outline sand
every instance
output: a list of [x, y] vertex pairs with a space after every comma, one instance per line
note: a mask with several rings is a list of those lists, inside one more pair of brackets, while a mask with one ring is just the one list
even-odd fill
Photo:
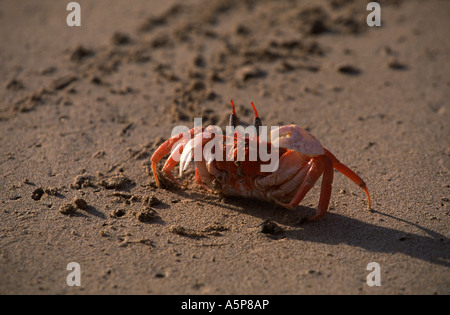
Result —
[[[366, 23], [368, 1], [155, 1], [81, 0], [81, 27], [67, 27], [65, 1], [3, 0], [0, 7], [0, 294], [450, 294], [449, 216], [450, 212], [450, 126], [449, 1], [381, 1], [382, 27], [369, 27]], [[317, 184], [295, 210], [288, 210], [270, 203], [210, 194], [194, 184], [191, 168], [180, 187], [168, 184], [157, 189], [148, 163], [152, 154], [178, 124], [192, 128], [194, 117], [202, 117], [204, 125], [226, 126], [230, 112], [230, 99], [234, 99], [240, 119], [250, 124], [254, 116], [249, 103], [254, 101], [264, 124], [271, 126], [295, 123], [312, 133], [320, 142], [366, 181], [372, 196], [372, 208], [369, 212], [363, 190], [336, 171], [329, 213], [319, 222], [299, 224], [301, 218], [315, 214], [321, 187]], [[68, 264], [77, 261], [81, 270], [81, 286], [67, 286]], [[369, 286], [367, 265], [372, 262], [380, 264], [380, 286]]]

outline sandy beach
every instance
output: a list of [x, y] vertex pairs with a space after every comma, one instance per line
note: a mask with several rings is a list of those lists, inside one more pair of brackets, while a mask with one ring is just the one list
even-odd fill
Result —
[[[67, 26], [67, 1], [4, 0], [0, 2], [0, 282], [0, 294], [407, 294], [450, 294], [450, 41], [450, 1], [380, 1], [382, 26], [367, 26], [367, 1], [342, 1], [132, 0], [80, 0], [81, 26]], [[317, 222], [302, 222], [302, 218], [315, 214], [320, 197], [320, 179], [296, 209], [289, 210], [269, 202], [230, 197], [205, 191], [195, 183], [192, 165], [178, 187], [166, 179], [162, 188], [157, 188], [151, 169], [150, 157], [176, 126], [194, 127], [194, 118], [202, 118], [203, 125], [227, 126], [233, 98], [238, 116], [246, 125], [253, 122], [252, 100], [265, 126], [297, 124], [315, 136], [321, 144], [364, 179], [371, 193], [372, 205], [369, 211], [363, 190], [336, 171], [328, 214]], [[81, 269], [81, 286], [69, 286], [67, 265], [75, 261]], [[368, 265], [374, 261], [379, 265], [380, 286], [368, 286]]]

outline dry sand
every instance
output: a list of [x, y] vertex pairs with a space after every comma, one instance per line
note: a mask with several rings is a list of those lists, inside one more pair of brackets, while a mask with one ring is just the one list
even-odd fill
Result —
[[[382, 27], [367, 27], [366, 1], [147, 1], [80, 0], [82, 27], [67, 27], [65, 1], [2, 0], [0, 10], [0, 294], [130, 294], [450, 294], [449, 214], [450, 210], [450, 112], [449, 21], [450, 1], [381, 1]], [[297, 225], [301, 217], [315, 213], [321, 187], [317, 184], [297, 209], [290, 211], [266, 202], [226, 198], [204, 192], [193, 184], [191, 172], [182, 188], [157, 189], [149, 170], [149, 157], [175, 125], [193, 126], [193, 117], [203, 117], [204, 124], [227, 124], [231, 97], [235, 100], [242, 121], [252, 122], [250, 101], [254, 101], [265, 124], [272, 125], [295, 123], [307, 129], [367, 182], [373, 198], [373, 209], [368, 212], [363, 191], [337, 172], [329, 213], [319, 222]], [[68, 287], [66, 264], [77, 261], [81, 267], [81, 287]], [[381, 287], [369, 287], [366, 282], [368, 263], [377, 261], [381, 268]], [[77, 198], [78, 207], [68, 206]]]

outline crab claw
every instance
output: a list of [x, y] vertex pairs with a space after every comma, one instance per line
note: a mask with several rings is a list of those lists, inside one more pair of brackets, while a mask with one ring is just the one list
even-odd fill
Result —
[[180, 176], [182, 176], [184, 171], [186, 170], [193, 158], [194, 154], [194, 139], [190, 139], [186, 144], [180, 158], [179, 171]]
[[321, 144], [318, 140], [305, 130], [300, 127], [296, 125], [287, 125], [275, 129], [271, 131], [271, 142], [276, 146], [282, 147], [294, 150], [299, 152], [310, 156], [314, 156], [323, 155], [325, 152]]

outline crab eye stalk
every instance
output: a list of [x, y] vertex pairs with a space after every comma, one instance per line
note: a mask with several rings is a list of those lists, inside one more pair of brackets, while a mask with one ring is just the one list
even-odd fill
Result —
[[235, 129], [239, 124], [239, 119], [236, 114], [235, 109], [235, 105], [233, 101], [234, 100], [231, 100], [232, 108], [232, 114], [230, 116], [230, 126], [234, 127]]
[[262, 125], [262, 122], [259, 116], [255, 106], [253, 102], [251, 102], [251, 104], [253, 108], [255, 116], [254, 120], [254, 124], [253, 124], [256, 129], [256, 132], [259, 137], [259, 130]]

